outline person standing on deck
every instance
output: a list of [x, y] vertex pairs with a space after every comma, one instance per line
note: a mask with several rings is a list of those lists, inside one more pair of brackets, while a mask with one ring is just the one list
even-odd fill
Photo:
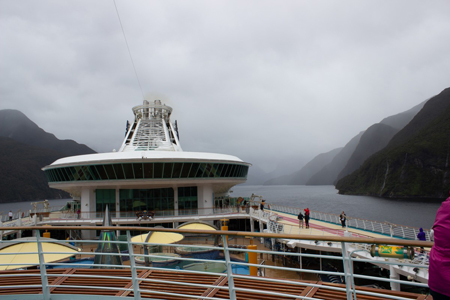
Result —
[[309, 228], [309, 224], [310, 214], [309, 208], [305, 208], [307, 209], [304, 209], [305, 213], [305, 218], [304, 216], [305, 221], [305, 225], [307, 229]]
[[343, 210], [340, 216], [340, 219], [342, 227], [343, 228], [345, 228], [346, 224], [346, 215], [344, 211]]
[[303, 221], [304, 217], [301, 211], [300, 210], [298, 216], [299, 224], [299, 228], [303, 228], [304, 226]]
[[8, 214], [9, 218], [9, 220], [12, 220], [13, 216], [13, 214], [11, 210], [10, 210]]
[[417, 235], [418, 240], [422, 241], [426, 241], [426, 236], [424, 230], [423, 232], [423, 228], [421, 228], [420, 227], [419, 232]]
[[430, 292], [434, 300], [450, 300], [450, 220], [450, 190], [449, 192], [449, 196], [441, 205], [437, 212], [435, 221], [433, 226], [434, 234], [434, 241], [435, 241], [430, 253], [429, 264], [429, 279], [428, 284], [430, 288]]

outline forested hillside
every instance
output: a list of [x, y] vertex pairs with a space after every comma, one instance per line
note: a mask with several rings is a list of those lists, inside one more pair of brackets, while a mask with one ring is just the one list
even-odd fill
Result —
[[450, 87], [428, 101], [412, 121], [395, 135], [386, 147], [369, 158], [364, 163], [358, 170], [338, 181], [336, 187], [341, 194], [350, 194], [371, 195], [396, 198], [408, 197], [431, 198], [441, 198], [446, 195], [449, 189], [450, 119]]

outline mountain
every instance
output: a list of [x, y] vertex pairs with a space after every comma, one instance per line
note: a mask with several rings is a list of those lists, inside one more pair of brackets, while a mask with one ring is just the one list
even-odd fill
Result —
[[386, 146], [395, 133], [396, 133], [408, 124], [424, 105], [425, 101], [404, 112], [384, 118], [381, 122], [373, 125], [353, 138], [344, 148], [341, 153], [336, 156], [332, 161], [316, 174], [312, 176], [310, 180], [305, 184], [309, 185], [327, 185], [336, 184], [337, 181], [355, 170], [369, 157], [374, 153]]
[[41, 168], [51, 163], [61, 157], [61, 153], [24, 144], [5, 137], [0, 137], [0, 164], [1, 168], [0, 177], [0, 202], [4, 203], [24, 201], [30, 201], [38, 199], [43, 199], [68, 198], [69, 195], [65, 192], [58, 190], [49, 188], [47, 180]]
[[69, 156], [95, 153], [95, 151], [83, 144], [79, 144], [72, 140], [60, 140], [50, 133], [48, 133], [39, 127], [20, 111], [9, 109], [0, 110], [0, 136], [10, 138], [14, 140], [28, 145], [48, 149], [62, 153], [66, 156]]
[[0, 202], [4, 203], [8, 202], [29, 201], [48, 198], [66, 198], [70, 196], [62, 191], [49, 188], [45, 175], [41, 168], [51, 163], [60, 158], [68, 156], [95, 153], [95, 151], [85, 145], [79, 144], [72, 140], [59, 140], [52, 134], [46, 132], [40, 128], [20, 111], [14, 110], [0, 110]]
[[312, 176], [306, 183], [306, 185], [332, 185], [335, 183], [336, 179], [341, 171], [344, 167], [358, 145], [360, 139], [364, 132], [360, 132], [359, 134], [352, 138], [332, 160], [331, 162], [326, 165], [318, 172]]
[[413, 197], [424, 198], [440, 198], [447, 194], [449, 187], [450, 123], [450, 87], [427, 101], [423, 107], [405, 127], [395, 134], [386, 147], [376, 153], [364, 162], [360, 168], [337, 182], [336, 187], [341, 194], [349, 194], [370, 195], [395, 198]]
[[309, 162], [301, 169], [291, 174], [271, 179], [265, 182], [264, 185], [304, 185], [309, 180], [312, 175], [316, 173], [320, 170], [326, 165], [333, 160], [334, 157], [340, 152], [342, 148], [338, 148], [325, 153], [319, 154]]
[[361, 137], [359, 142], [353, 153], [348, 160], [346, 165], [341, 171], [337, 177], [336, 181], [349, 174], [360, 167], [368, 157], [385, 147], [391, 139], [399, 130], [387, 125], [378, 123], [369, 127], [364, 133]]

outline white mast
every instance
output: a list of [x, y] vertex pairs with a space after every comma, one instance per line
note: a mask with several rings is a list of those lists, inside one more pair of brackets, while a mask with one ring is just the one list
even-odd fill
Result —
[[161, 103], [161, 100], [156, 100], [151, 104], [145, 99], [143, 105], [133, 107], [132, 109], [135, 115], [135, 119], [133, 123], [128, 129], [126, 136], [119, 151], [120, 152], [137, 151], [182, 151], [178, 138], [177, 132], [174, 130], [174, 126], [170, 122], [170, 116], [172, 112], [172, 108]]

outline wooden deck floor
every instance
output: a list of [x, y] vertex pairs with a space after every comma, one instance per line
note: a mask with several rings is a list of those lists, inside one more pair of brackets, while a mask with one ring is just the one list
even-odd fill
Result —
[[[142, 279], [154, 279], [168, 281], [164, 284], [156, 282], [140, 281], [140, 288], [149, 291], [141, 291], [141, 298], [153, 298], [175, 300], [197, 299], [208, 296], [225, 299], [229, 299], [228, 290], [218, 288], [229, 285], [226, 276], [190, 274], [176, 272], [168, 270], [142, 270], [137, 276]], [[105, 295], [121, 297], [132, 297], [134, 292], [108, 289], [103, 287], [116, 288], [132, 288], [131, 274], [130, 270], [104, 269], [80, 269], [70, 268], [68, 269], [51, 269], [46, 271], [49, 276], [49, 284], [57, 286], [49, 288], [52, 294], [70, 294]], [[270, 292], [290, 294], [300, 296], [316, 297], [320, 299], [331, 300], [347, 300], [345, 292], [326, 289], [325, 286], [345, 287], [344, 285], [327, 283], [318, 281], [309, 281], [291, 280], [291, 282], [302, 282], [319, 285], [319, 287], [304, 286], [287, 283], [262, 282], [255, 279], [250, 276], [246, 278], [234, 278], [235, 288], [244, 288]], [[5, 295], [41, 294], [41, 280], [39, 270], [16, 270], [12, 271], [1, 271], [0, 275], [5, 276], [0, 278], [0, 296]], [[410, 293], [359, 287], [357, 290], [362, 290], [404, 297], [409, 299], [426, 300], [432, 300], [431, 296]], [[287, 297], [268, 295], [252, 292], [236, 291], [237, 299], [253, 300], [292, 299]], [[191, 295], [193, 298], [180, 297], [161, 294], [155, 292], [180, 293]], [[359, 295], [357, 299], [366, 300], [389, 299], [363, 295]], [[201, 286], [178, 285], [174, 283], [195, 283]], [[95, 275], [100, 276], [108, 276], [114, 278], [88, 278]], [[23, 287], [26, 285], [37, 285], [34, 287]], [[205, 287], [201, 285], [210, 285], [215, 287]], [[5, 286], [14, 286], [14, 288], [5, 288]], [[75, 288], [69, 286], [80, 286]]]

